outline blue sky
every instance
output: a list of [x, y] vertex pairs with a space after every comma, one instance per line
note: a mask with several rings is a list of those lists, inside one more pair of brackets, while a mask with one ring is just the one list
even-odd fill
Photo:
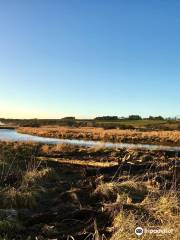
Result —
[[180, 115], [180, 15], [180, 1], [167, 1], [155, 0], [148, 1], [142, 0], [90, 0], [33, 0], [29, 1], [19, 0], [0, 0], [0, 117], [39, 118], [58, 118], [62, 116], [91, 117], [105, 115], [111, 115], [126, 116], [130, 114], [139, 114], [143, 116], [154, 115], [173, 116]]

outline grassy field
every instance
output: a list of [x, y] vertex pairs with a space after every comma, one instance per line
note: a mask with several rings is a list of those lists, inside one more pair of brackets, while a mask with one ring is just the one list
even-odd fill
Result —
[[180, 236], [180, 201], [179, 197], [180, 185], [180, 176], [179, 171], [180, 153], [158, 151], [118, 149], [105, 149], [101, 147], [92, 148], [78, 147], [63, 144], [61, 145], [47, 145], [27, 143], [0, 142], [0, 239], [9, 240], [15, 239], [26, 240], [44, 240], [48, 239], [71, 240], [120, 240], [124, 239], [133, 240], [138, 239], [134, 232], [136, 226], [140, 226], [147, 230], [167, 230], [169, 234], [151, 233], [145, 232], [140, 239], [147, 240], [161, 239], [166, 240], [178, 240]]

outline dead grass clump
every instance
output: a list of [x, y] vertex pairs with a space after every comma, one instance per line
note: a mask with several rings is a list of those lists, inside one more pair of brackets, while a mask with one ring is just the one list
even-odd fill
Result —
[[57, 144], [53, 146], [52, 145], [51, 152], [57, 153], [64, 152], [62, 153], [67, 152], [73, 152], [77, 151], [77, 147], [75, 145], [67, 144]]
[[[179, 208], [179, 204], [178, 199], [175, 193], [168, 192], [170, 193], [165, 193], [158, 199], [152, 195], [148, 195], [144, 201], [140, 204], [125, 204], [114, 218], [113, 225], [114, 234], [112, 236], [110, 240], [119, 240], [126, 239], [133, 240], [137, 239], [137, 235], [135, 233], [135, 227], [141, 227], [144, 229], [144, 233], [141, 235], [141, 239], [146, 240], [157, 240], [161, 239], [166, 240], [172, 239], [173, 240], [178, 240], [180, 236]], [[167, 233], [161, 233], [157, 230], [165, 230], [170, 231]], [[156, 232], [150, 232], [153, 228]]]
[[93, 195], [104, 201], [108, 201], [112, 202], [116, 201], [118, 192], [118, 183], [114, 182], [109, 182], [111, 183], [103, 183], [99, 184], [95, 190]]
[[[138, 227], [142, 227], [144, 230], [145, 223], [141, 221], [142, 220], [137, 221], [132, 213], [131, 213], [128, 215], [127, 215], [122, 212], [123, 213], [119, 213], [114, 220], [114, 224], [113, 222], [114, 228], [114, 233], [110, 239], [111, 240], [122, 240], [126, 239], [131, 240], [137, 240], [138, 236], [135, 233], [135, 229]], [[146, 234], [146, 233], [142, 235], [139, 237], [143, 240], [158, 240], [162, 238], [158, 238], [160, 237], [153, 234]], [[146, 227], [150, 229], [150, 225], [146, 225]], [[164, 240], [166, 239], [164, 238], [162, 239]], [[169, 238], [170, 237], [166, 238], [169, 239]]]
[[164, 224], [168, 222], [170, 223], [180, 214], [180, 203], [176, 195], [171, 193], [169, 193], [160, 197], [158, 201], [156, 201], [155, 206], [156, 215], [161, 219], [162, 223], [164, 223]]
[[132, 202], [142, 202], [147, 195], [148, 194], [148, 190], [145, 184], [142, 182], [127, 181], [125, 182], [120, 183], [119, 187], [119, 191], [122, 192], [126, 193], [132, 200]]
[[13, 187], [9, 187], [11, 188], [3, 189], [0, 194], [1, 198], [0, 203], [1, 201], [1, 206], [4, 208], [31, 208], [36, 207], [38, 198], [40, 197], [40, 192], [43, 190], [38, 187], [39, 188], [25, 188], [21, 187], [17, 189]]
[[46, 153], [47, 154], [49, 152], [50, 148], [50, 146], [46, 144], [45, 144], [41, 147], [40, 151], [41, 149], [42, 153]]
[[35, 169], [29, 170], [31, 171], [26, 171], [24, 174], [23, 179], [22, 181], [24, 185], [32, 186], [33, 185], [39, 184], [52, 180], [56, 180], [57, 178], [57, 176], [55, 172], [52, 168], [44, 168], [40, 170]]
[[147, 188], [144, 184], [140, 182], [126, 181], [127, 182], [118, 183], [120, 182], [101, 183], [102, 184], [98, 185], [94, 192], [94, 196], [95, 195], [102, 199], [106, 201], [112, 201], [117, 200], [118, 195], [126, 194], [130, 199], [131, 197], [132, 202], [141, 202], [146, 196], [148, 192]]
[[125, 213], [121, 212], [115, 218], [113, 222], [113, 229], [115, 233], [113, 235], [111, 239], [112, 240], [121, 240], [126, 239], [130, 240], [131, 239], [135, 239], [135, 237], [134, 230], [136, 226], [136, 222], [135, 218], [133, 214], [125, 215]]

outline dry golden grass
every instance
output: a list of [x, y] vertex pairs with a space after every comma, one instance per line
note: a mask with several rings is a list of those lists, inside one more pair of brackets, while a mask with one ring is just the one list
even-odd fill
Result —
[[130, 202], [142, 202], [148, 193], [147, 187], [142, 182], [128, 181], [127, 181], [119, 183], [119, 182], [100, 183], [97, 187], [94, 192], [95, 195], [100, 197], [102, 200], [121, 199], [120, 196], [127, 196], [127, 200]]
[[22, 127], [18, 129], [19, 132], [24, 133], [41, 136], [58, 138], [81, 139], [109, 141], [120, 142], [134, 143], [161, 144], [172, 144], [179, 145], [180, 143], [180, 131], [144, 131], [146, 132], [135, 130], [119, 130], [117, 129], [105, 130], [101, 128], [92, 128], [88, 127], [74, 128], [67, 127], [49, 126], [51, 127], [46, 126], [44, 127], [36, 128], [26, 127]]
[[[178, 209], [178, 204], [177, 197], [175, 193], [166, 193], [158, 199], [152, 199], [149, 195], [140, 205], [134, 205], [134, 210], [128, 211], [122, 208], [120, 212], [115, 216], [113, 223], [113, 229], [114, 233], [110, 240], [121, 240], [126, 239], [133, 240], [137, 239], [135, 232], [135, 227], [143, 227], [144, 233], [140, 238], [144, 240], [157, 240], [161, 239], [166, 240], [173, 239], [171, 240], [176, 240], [180, 239], [180, 217]], [[154, 232], [147, 232], [150, 230], [161, 230], [161, 233]], [[155, 219], [156, 223], [152, 222], [152, 218]], [[131, 205], [131, 209], [133, 209], [133, 205]], [[146, 216], [147, 212], [149, 216]], [[164, 230], [167, 233], [163, 233]], [[144, 206], [144, 201], [146, 203]]]
[[57, 162], [61, 164], [65, 164], [76, 165], [84, 166], [101, 167], [101, 168], [106, 167], [116, 166], [119, 164], [115, 162], [99, 162], [82, 160], [74, 159], [73, 160], [67, 159], [45, 157], [37, 157], [38, 160], [43, 161], [52, 161]]
[[[38, 232], [34, 236], [40, 236], [44, 239], [64, 239], [68, 236], [73, 236], [66, 239], [88, 239], [83, 234], [86, 230], [89, 234], [89, 240], [122, 240], [126, 239], [133, 240], [138, 239], [134, 231], [137, 226], [140, 226], [147, 230], [156, 229], [173, 231], [167, 234], [144, 233], [140, 238], [144, 240], [170, 240], [180, 240], [180, 205], [179, 200], [178, 177], [175, 184], [173, 174], [179, 175], [173, 169], [173, 162], [178, 159], [170, 153], [165, 154], [161, 151], [157, 152], [142, 150], [122, 150], [94, 148], [83, 148], [77, 149], [68, 145], [41, 145], [6, 143], [0, 145], [0, 201], [1, 209], [6, 210], [13, 208], [19, 212], [24, 212], [25, 208], [32, 214], [30, 218], [28, 214], [19, 222], [24, 224], [23, 220], [27, 221], [32, 220], [26, 226], [22, 240], [27, 238], [24, 237], [37, 228]], [[11, 223], [8, 218], [2, 219], [0, 213], [0, 233], [4, 231], [10, 239], [15, 239], [19, 235], [15, 232], [11, 236]], [[131, 172], [127, 169], [122, 171], [116, 175], [118, 167], [105, 169], [102, 167], [109, 167], [118, 165], [117, 158], [120, 158], [119, 165], [130, 166]], [[159, 161], [157, 170], [151, 166], [146, 169], [146, 163], [148, 167], [150, 162], [155, 163]], [[132, 167], [140, 165], [143, 171], [137, 172], [136, 170], [132, 171]], [[15, 231], [19, 228], [15, 224]], [[149, 175], [145, 177], [147, 170]], [[45, 228], [48, 232], [43, 232]], [[5, 234], [2, 239], [6, 239]]]
[[62, 152], [66, 153], [69, 152], [67, 153], [73, 152], [77, 150], [77, 146], [74, 145], [61, 143], [62, 144], [54, 144], [50, 146], [51, 145], [46, 144], [41, 147], [41, 148], [42, 153], [46, 153], [46, 154], [50, 153], [54, 152], [52, 153], [57, 153]]
[[42, 183], [42, 182], [46, 182], [53, 179], [57, 179], [55, 178], [57, 177], [54, 171], [52, 170], [54, 169], [48, 168], [44, 168], [40, 170], [35, 169], [27, 171], [24, 173], [22, 181], [24, 185], [26, 185], [31, 186], [37, 184], [35, 185]]

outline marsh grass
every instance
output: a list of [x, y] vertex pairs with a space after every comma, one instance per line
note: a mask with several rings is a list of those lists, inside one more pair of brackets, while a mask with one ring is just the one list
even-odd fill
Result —
[[[104, 183], [101, 181], [97, 186], [93, 194], [99, 198], [102, 202], [104, 206], [104, 211], [110, 211], [113, 217], [113, 221], [111, 229], [112, 235], [110, 240], [124, 240], [122, 239], [134, 240], [138, 238], [135, 232], [136, 227], [143, 227], [145, 232], [141, 237], [141, 239], [146, 240], [160, 240], [158, 239], [168, 240], [169, 239], [176, 240], [180, 239], [180, 204], [178, 194], [178, 190], [174, 188], [175, 184], [171, 183], [172, 188], [165, 188], [168, 186], [164, 183], [163, 189], [161, 186], [161, 190], [157, 187], [155, 188], [148, 185], [148, 181], [143, 183], [142, 181], [138, 182], [136, 178], [129, 177], [131, 180], [121, 182], [115, 181]], [[163, 232], [157, 233], [158, 230], [162, 230]], [[164, 234], [163, 231], [170, 231]], [[175, 180], [174, 176], [171, 178]]]
[[54, 171], [51, 168], [41, 167], [41, 162], [35, 159], [35, 154], [40, 146], [30, 143], [25, 144], [21, 143], [9, 143], [8, 142], [0, 144], [1, 152], [0, 157], [0, 203], [3, 208], [32, 208], [37, 206], [38, 200], [43, 193], [44, 189], [42, 185], [50, 179], [56, 178]]
[[[138, 239], [134, 232], [136, 226], [141, 226], [148, 229], [173, 229], [173, 234], [162, 235], [146, 233], [140, 237], [144, 240], [157, 240], [161, 239], [166, 240], [180, 240], [179, 208], [180, 209], [177, 174], [174, 170], [174, 161], [179, 159], [161, 152], [155, 152], [128, 150], [110, 150], [94, 148], [89, 149], [85, 148], [72, 148], [68, 145], [55, 145], [55, 146], [27, 143], [2, 143], [0, 146], [0, 205], [3, 210], [10, 210], [14, 209], [18, 212], [25, 209], [30, 211], [31, 215], [29, 225], [23, 229], [24, 223], [17, 219], [17, 221], [4, 217], [0, 214], [0, 232], [5, 239], [12, 239], [23, 234], [21, 240], [27, 239], [30, 231], [35, 231], [34, 238], [29, 236], [29, 239], [53, 239], [58, 236], [61, 239], [72, 239], [76, 240], [77, 237], [82, 240], [121, 240], [125, 239], [132, 240]], [[135, 166], [140, 167], [143, 162], [143, 170], [139, 173], [127, 170], [119, 172], [116, 176], [116, 166]], [[63, 153], [65, 157], [61, 158], [49, 157], [41, 158], [42, 152], [50, 154], [59, 154]], [[160, 184], [153, 184], [153, 182], [162, 177]], [[166, 180], [171, 182], [169, 188]], [[82, 238], [84, 233], [86, 233], [86, 237]], [[88, 175], [88, 169], [92, 175]], [[145, 169], [147, 163], [149, 167]], [[115, 168], [115, 172], [110, 171]], [[177, 181], [175, 185], [173, 181]], [[46, 228], [46, 232], [42, 231]], [[69, 160], [67, 156], [71, 157]]]
[[57, 138], [72, 139], [83, 139], [90, 140], [119, 142], [134, 143], [160, 144], [175, 145], [180, 144], [180, 130], [168, 131], [159, 130], [161, 131], [149, 131], [129, 130], [125, 130], [115, 129], [105, 130], [102, 128], [85, 127], [75, 128], [54, 126], [48, 127], [44, 126], [39, 128], [33, 128], [29, 127], [23, 128], [22, 127], [18, 129], [19, 132], [33, 135], [49, 137]]

